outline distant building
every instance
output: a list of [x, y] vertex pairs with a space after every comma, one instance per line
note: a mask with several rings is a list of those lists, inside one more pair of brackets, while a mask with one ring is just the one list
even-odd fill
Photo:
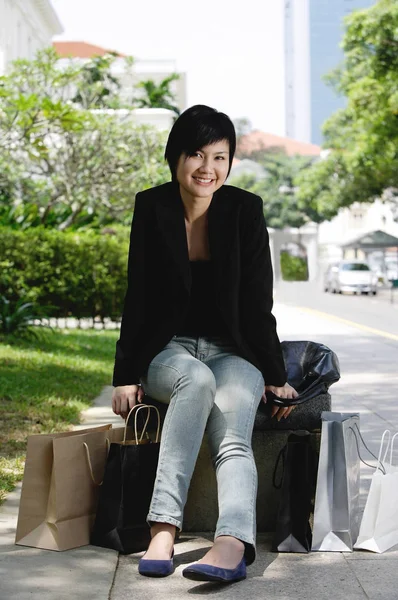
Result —
[[12, 61], [21, 58], [32, 59], [38, 50], [50, 46], [53, 36], [63, 32], [63, 27], [56, 13], [49, 0], [0, 0], [0, 75], [4, 74]]
[[[151, 79], [157, 84], [173, 73], [177, 72], [176, 61], [167, 59], [150, 60], [134, 58], [134, 65], [132, 69], [131, 75], [126, 73], [124, 59], [126, 56], [118, 52], [82, 41], [56, 41], [52, 44], [60, 56], [66, 61], [72, 59], [84, 62], [95, 56], [102, 56], [113, 51], [121, 58], [116, 60], [112, 66], [114, 75], [118, 78], [122, 85], [121, 92], [121, 96], [127, 100], [131, 99], [133, 95], [138, 98], [140, 91], [135, 87], [138, 82]], [[171, 83], [170, 88], [174, 94], [177, 106], [182, 112], [186, 107], [187, 100], [186, 81], [186, 77], [185, 73], [179, 73], [179, 79]]]
[[391, 204], [376, 200], [375, 202], [369, 203], [355, 203], [350, 207], [340, 209], [339, 214], [330, 221], [323, 222], [319, 226], [318, 243], [319, 241], [319, 259], [322, 272], [328, 263], [341, 259], [343, 256], [343, 245], [371, 231], [380, 230], [385, 232], [393, 236], [398, 237], [398, 223], [394, 219], [394, 214]]
[[281, 151], [285, 153], [289, 156], [299, 155], [306, 156], [321, 156], [321, 149], [319, 146], [289, 138], [263, 132], [258, 130], [255, 130], [240, 138], [238, 144], [237, 152], [239, 156], [243, 155], [247, 156], [258, 150], [267, 150], [275, 152]]
[[343, 35], [343, 18], [354, 10], [369, 8], [376, 0], [284, 0], [285, 90], [285, 134], [289, 137], [301, 141], [322, 144], [322, 125], [329, 116], [345, 104], [344, 98], [337, 96], [333, 90], [325, 84], [322, 77], [340, 64], [344, 56], [340, 46]]
[[240, 177], [245, 175], [252, 176], [255, 180], [259, 180], [267, 178], [267, 172], [259, 163], [249, 159], [245, 159], [241, 160], [234, 159], [229, 177], [227, 183], [233, 184], [233, 180]]

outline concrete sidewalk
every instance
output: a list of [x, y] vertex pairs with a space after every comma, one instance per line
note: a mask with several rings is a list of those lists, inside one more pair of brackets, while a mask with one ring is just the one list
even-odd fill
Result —
[[[187, 564], [200, 558], [211, 543], [211, 534], [183, 535], [175, 548], [176, 573], [165, 579], [149, 579], [137, 575], [139, 555], [119, 556], [113, 551], [89, 546], [61, 553], [28, 548], [14, 545], [20, 485], [0, 508], [0, 600], [119, 600], [138, 598], [155, 600], [167, 598], [188, 598], [188, 594], [217, 594], [217, 597], [230, 599], [241, 597], [281, 600], [306, 600], [310, 598], [342, 600], [350, 599], [395, 600], [398, 596], [398, 548], [380, 555], [365, 552], [343, 553], [276, 554], [270, 552], [270, 537], [260, 536], [258, 540], [258, 556], [256, 562], [248, 568], [248, 580], [229, 586], [192, 582], [183, 578], [180, 573]], [[321, 341], [332, 348], [341, 360], [342, 380], [331, 388], [333, 400], [333, 410], [345, 412], [358, 411], [361, 415], [361, 429], [371, 449], [376, 453], [381, 435], [386, 427], [398, 431], [398, 406], [396, 402], [396, 391], [398, 387], [398, 342], [366, 333], [354, 327], [303, 309], [277, 304], [275, 308], [280, 338], [293, 340], [306, 339]], [[122, 420], [109, 409], [111, 388], [105, 388], [104, 392], [84, 414], [84, 427], [111, 422], [121, 426]], [[365, 466], [362, 471], [361, 503], [363, 507], [372, 472]]]

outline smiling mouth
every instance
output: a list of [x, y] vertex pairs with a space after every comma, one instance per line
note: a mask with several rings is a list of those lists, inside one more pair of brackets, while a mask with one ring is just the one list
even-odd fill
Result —
[[212, 179], [207, 178], [193, 177], [195, 181], [196, 181], [203, 184], [208, 184], [212, 182], [214, 180]]

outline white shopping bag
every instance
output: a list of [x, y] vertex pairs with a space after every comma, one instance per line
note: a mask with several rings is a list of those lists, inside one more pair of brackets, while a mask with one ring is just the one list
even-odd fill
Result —
[[313, 528], [312, 551], [351, 551], [358, 535], [360, 515], [359, 510], [360, 469], [360, 460], [357, 448], [357, 442], [354, 428], [359, 428], [359, 413], [340, 413], [324, 411], [322, 415], [322, 428], [315, 503]]
[[[355, 549], [363, 549], [378, 553], [382, 553], [398, 544], [398, 467], [392, 464], [393, 451], [395, 438], [398, 434], [394, 435], [390, 444], [391, 434], [387, 429], [383, 434], [379, 454], [377, 469], [373, 476], [360, 528], [358, 539], [354, 546]], [[389, 462], [386, 461], [387, 453], [390, 447], [390, 453]], [[384, 445], [385, 450], [382, 462], [381, 456]]]

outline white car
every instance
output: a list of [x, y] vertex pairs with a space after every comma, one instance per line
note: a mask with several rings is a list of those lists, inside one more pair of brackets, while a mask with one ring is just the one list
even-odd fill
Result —
[[329, 266], [325, 274], [324, 281], [324, 292], [340, 293], [347, 292], [360, 294], [363, 293], [376, 295], [377, 291], [377, 275], [372, 271], [367, 263], [363, 261], [352, 261], [344, 260]]

